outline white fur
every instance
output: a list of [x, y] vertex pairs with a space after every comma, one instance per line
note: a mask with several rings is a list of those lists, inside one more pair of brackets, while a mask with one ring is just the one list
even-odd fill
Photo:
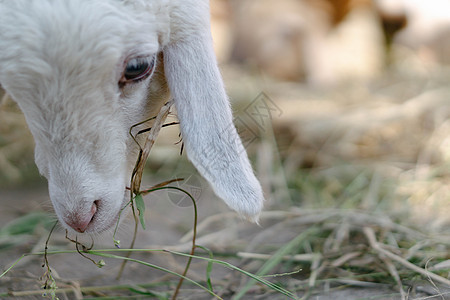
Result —
[[[128, 199], [125, 192], [136, 159], [137, 147], [128, 135], [129, 128], [134, 124], [155, 115], [170, 93], [174, 99], [188, 156], [215, 191], [228, 205], [246, 217], [256, 219], [262, 207], [263, 195], [233, 124], [231, 111], [213, 50], [209, 21], [208, 0], [95, 0], [2, 0], [0, 4], [0, 83], [21, 107], [36, 142], [35, 156], [40, 172], [48, 179], [50, 196], [59, 219], [67, 227], [89, 222], [85, 232], [100, 232], [110, 227], [116, 222], [119, 211]], [[128, 57], [148, 55], [159, 54], [156, 70], [150, 78], [120, 89], [118, 84]], [[92, 219], [92, 204], [97, 200], [97, 208]]]

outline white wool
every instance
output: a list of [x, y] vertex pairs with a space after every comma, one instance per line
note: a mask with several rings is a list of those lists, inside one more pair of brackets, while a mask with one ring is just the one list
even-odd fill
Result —
[[[86, 232], [100, 232], [112, 226], [117, 219], [119, 211], [128, 200], [126, 190], [136, 158], [137, 147], [127, 133], [131, 126], [154, 115], [168, 97], [166, 85], [175, 101], [188, 156], [202, 174], [211, 184], [215, 192], [232, 208], [246, 217], [256, 219], [262, 207], [263, 199], [261, 187], [255, 176], [232, 121], [232, 114], [213, 50], [209, 21], [209, 6], [207, 0], [134, 0], [5, 0], [0, 2], [0, 83], [19, 105], [25, 116], [36, 143], [35, 156], [40, 172], [48, 179], [50, 196], [59, 219], [67, 227], [74, 223], [91, 219], [94, 200], [99, 205]], [[137, 57], [149, 57], [157, 55], [156, 72], [145, 80], [120, 87], [119, 83], [127, 60]]]

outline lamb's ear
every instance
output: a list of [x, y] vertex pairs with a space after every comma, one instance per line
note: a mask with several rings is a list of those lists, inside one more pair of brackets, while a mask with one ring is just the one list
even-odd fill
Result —
[[258, 217], [263, 205], [263, 195], [261, 187], [253, 172], [245, 150], [233, 124], [232, 114], [229, 102], [217, 64], [209, 28], [206, 28], [197, 34], [186, 37], [179, 41], [174, 41], [165, 47], [164, 52], [165, 75], [175, 104], [180, 122], [181, 132], [188, 157], [196, 167], [202, 176], [209, 181], [216, 194], [226, 202], [230, 207], [251, 220], [257, 221]]

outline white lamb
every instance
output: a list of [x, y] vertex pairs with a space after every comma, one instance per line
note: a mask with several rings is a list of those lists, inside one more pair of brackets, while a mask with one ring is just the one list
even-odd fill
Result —
[[208, 0], [0, 0], [0, 83], [22, 109], [35, 140], [35, 160], [41, 174], [48, 179], [50, 197], [59, 220], [65, 227], [80, 232], [102, 232], [117, 222], [119, 212], [129, 200], [129, 194], [126, 190], [137, 156], [137, 146], [128, 134], [131, 126], [155, 115], [170, 96], [174, 99], [187, 155], [202, 175], [209, 181], [217, 195], [231, 207], [245, 217], [256, 220], [263, 204], [262, 190], [254, 174], [239, 137], [232, 123], [231, 111], [213, 50], [210, 29]]

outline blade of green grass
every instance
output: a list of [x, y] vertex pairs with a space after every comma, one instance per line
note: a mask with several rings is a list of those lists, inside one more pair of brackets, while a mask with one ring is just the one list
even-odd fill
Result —
[[[206, 291], [213, 296], [219, 299], [223, 299], [212, 291], [202, 285], [187, 277], [167, 269], [142, 261], [132, 258], [111, 254], [106, 252], [114, 252], [118, 253], [125, 252], [165, 252], [180, 256], [188, 257], [206, 261], [210, 264], [216, 264], [221, 265], [229, 269], [237, 271], [264, 285], [286, 296], [291, 299], [297, 299], [296, 295], [289, 291], [259, 276], [239, 268], [227, 262], [215, 259], [193, 255], [174, 251], [159, 249], [103, 249], [99, 250], [94, 250], [84, 251], [84, 253], [99, 256], [135, 262], [182, 278]], [[21, 255], [23, 256], [15, 261], [12, 266], [7, 269], [4, 273], [0, 275], [0, 278], [10, 271], [22, 259], [27, 256], [34, 255], [43, 255], [45, 252], [38, 252]], [[63, 250], [59, 251], [48, 251], [46, 255], [57, 254], [75, 253], [78, 251], [70, 250]], [[211, 265], [210, 269], [212, 269]]]
[[[213, 290], [211, 278], [212, 267], [213, 265], [212, 261], [210, 261], [209, 261], [207, 266], [206, 273], [206, 280], [208, 287], [212, 292]], [[213, 261], [214, 257], [212, 251], [207, 248], [202, 246], [197, 245], [195, 246], [202, 249], [205, 251], [209, 254], [209, 258]]]
[[143, 198], [141, 194], [137, 194], [134, 199], [135, 203], [136, 203], [136, 207], [139, 213], [139, 218], [141, 225], [144, 230], [146, 229], [145, 223], [145, 219], [144, 215], [145, 211], [145, 206]]
[[233, 265], [227, 262], [198, 256], [194, 256], [184, 253], [173, 251], [167, 250], [163, 250], [166, 252], [182, 256], [192, 257], [197, 259], [204, 260], [217, 264], [221, 265], [232, 270], [237, 271], [266, 286], [292, 299], [297, 299], [296, 295], [289, 291], [283, 288], [278, 285], [266, 280], [259, 276], [251, 273]]
[[[143, 283], [135, 285], [129, 284], [123, 284], [102, 286], [98, 286], [80, 287], [79, 291], [83, 293], [83, 294], [108, 292], [117, 291], [134, 291], [137, 289], [153, 288], [161, 286], [169, 286], [169, 283], [149, 283], [141, 284]], [[0, 299], [4, 299], [9, 297], [16, 297], [18, 300], [21, 297], [25, 297], [38, 296], [43, 294], [44, 290], [40, 289], [41, 290], [21, 291], [12, 291], [4, 293], [0, 293]], [[91, 299], [121, 299], [125, 298], [130, 299], [141, 298], [139, 295], [133, 295], [131, 296], [109, 296], [89, 298], [85, 297], [84, 300]], [[73, 288], [58, 288], [55, 292], [55, 294], [69, 294], [74, 292]], [[154, 294], [159, 297], [163, 300], [167, 300], [170, 296], [169, 293], [159, 292], [153, 292], [149, 291], [149, 295]], [[142, 298], [143, 298], [148, 299], [147, 295], [143, 295]]]
[[[268, 260], [264, 264], [257, 273], [257, 276], [262, 276], [266, 275], [280, 263], [283, 259], [283, 257], [290, 253], [301, 245], [301, 243], [309, 237], [314, 235], [319, 232], [319, 228], [315, 226], [305, 231], [300, 234], [295, 238], [281, 248]], [[239, 292], [232, 300], [236, 300], [241, 299], [256, 282], [254, 278], [251, 278], [243, 288]]]
[[160, 300], [164, 300], [168, 299], [169, 295], [166, 293], [160, 293], [144, 289], [138, 286], [132, 286], [134, 287], [130, 287], [129, 290], [134, 293], [144, 296], [150, 296], [155, 297]]
[[184, 279], [185, 280], [206, 291], [210, 294], [218, 299], [222, 299], [222, 298], [202, 285], [191, 279], [183, 275], [162, 267], [143, 261], [133, 258], [121, 256], [91, 250], [86, 252], [92, 255], [123, 260], [134, 262], [153, 268], [170, 274]]
[[1, 278], [5, 275], [19, 263], [24, 257], [28, 256], [28, 254], [24, 254], [18, 259], [8, 268], [1, 274], [0, 273], [0, 278]]
[[37, 212], [39, 213], [31, 213], [20, 217], [15, 219], [7, 224], [2, 228], [0, 230], [0, 235], [8, 235], [6, 236], [25, 234], [29, 234], [33, 233], [37, 225], [43, 223], [48, 223], [49, 216], [48, 214]]

